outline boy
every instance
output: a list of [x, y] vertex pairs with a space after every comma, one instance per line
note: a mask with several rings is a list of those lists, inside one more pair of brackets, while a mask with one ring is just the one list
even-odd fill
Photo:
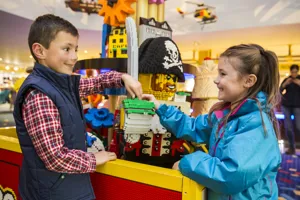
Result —
[[142, 93], [141, 84], [127, 74], [112, 72], [87, 79], [80, 79], [80, 76], [72, 75], [73, 68], [77, 60], [78, 36], [78, 31], [71, 23], [59, 17], [49, 14], [37, 18], [31, 26], [29, 34], [28, 41], [32, 56], [36, 61], [33, 71], [24, 82], [17, 95], [14, 112], [17, 133], [24, 158], [21, 171], [19, 190], [23, 200], [45, 200], [49, 199], [56, 200], [70, 199], [75, 200], [89, 200], [95, 198], [90, 180], [89, 173], [94, 172], [97, 166], [117, 158], [114, 153], [103, 151], [95, 153], [86, 153], [84, 117], [80, 97], [96, 93], [108, 87], [122, 87], [122, 81], [131, 96], [141, 98]]

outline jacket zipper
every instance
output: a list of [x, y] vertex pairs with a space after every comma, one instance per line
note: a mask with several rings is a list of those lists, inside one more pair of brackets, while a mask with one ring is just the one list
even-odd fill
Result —
[[[215, 156], [216, 150], [219, 143], [222, 138], [223, 138], [225, 130], [224, 129], [220, 136], [217, 140], [213, 148], [213, 156]], [[220, 124], [217, 131], [218, 132], [221, 130], [224, 125], [224, 122]]]

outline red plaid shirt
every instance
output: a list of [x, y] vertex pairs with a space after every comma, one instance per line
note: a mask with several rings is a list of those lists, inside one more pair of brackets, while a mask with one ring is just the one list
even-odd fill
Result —
[[[51, 171], [55, 171], [61, 173], [87, 173], [94, 172], [96, 168], [96, 160], [94, 154], [74, 149], [70, 149], [64, 147], [63, 132], [60, 119], [60, 116], [57, 108], [50, 98], [43, 93], [35, 89], [33, 89], [27, 93], [25, 100], [22, 107], [23, 119], [29, 135], [33, 143], [35, 149], [38, 155], [44, 163], [47, 169]], [[100, 92], [105, 88], [118, 87], [122, 87], [121, 78], [122, 73], [114, 72], [108, 72], [110, 73], [102, 74], [94, 78], [84, 78], [80, 79], [79, 91], [80, 97], [83, 97]]]

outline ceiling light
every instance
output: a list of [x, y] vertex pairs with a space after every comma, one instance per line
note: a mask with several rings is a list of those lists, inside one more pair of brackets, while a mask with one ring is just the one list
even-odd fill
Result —
[[4, 59], [0, 58], [0, 62], [1, 61]]
[[10, 60], [6, 60], [6, 63], [10, 63]]
[[88, 53], [88, 51], [86, 50], [84, 50], [84, 53]]
[[15, 72], [11, 72], [11, 74], [15, 74]]
[[18, 61], [15, 61], [14, 63], [15, 65], [19, 65]]
[[14, 70], [17, 71], [20, 69], [18, 67], [14, 67]]
[[29, 58], [33, 58], [32, 54], [31, 56], [30, 54]]
[[4, 68], [7, 70], [11, 69], [10, 68], [8, 65]]

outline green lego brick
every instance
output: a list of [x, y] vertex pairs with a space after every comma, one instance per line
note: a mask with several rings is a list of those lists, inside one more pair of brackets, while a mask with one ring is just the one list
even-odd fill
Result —
[[190, 96], [190, 93], [185, 93], [187, 92], [178, 91], [180, 92], [176, 92], [177, 95], [182, 96]]
[[149, 115], [153, 115], [156, 113], [152, 110], [140, 109], [128, 109], [127, 108], [126, 113], [131, 114], [142, 114]]
[[137, 98], [133, 99], [127, 99], [123, 100], [123, 104], [125, 109], [133, 108], [138, 109], [154, 109], [155, 106], [153, 102], [151, 102], [144, 100], [140, 100]]

